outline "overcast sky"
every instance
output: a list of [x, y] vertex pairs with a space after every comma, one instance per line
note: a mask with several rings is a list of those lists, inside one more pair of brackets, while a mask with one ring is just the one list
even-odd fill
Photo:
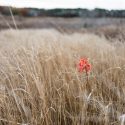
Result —
[[113, 9], [125, 9], [125, 0], [0, 0], [0, 5], [6, 5], [18, 7], [32, 7], [45, 8], [49, 9], [54, 8], [86, 8], [91, 9], [95, 8], [99, 7], [97, 8]]

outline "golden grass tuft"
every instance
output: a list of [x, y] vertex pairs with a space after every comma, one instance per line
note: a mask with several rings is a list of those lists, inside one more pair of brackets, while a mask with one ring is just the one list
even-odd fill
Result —
[[[124, 124], [125, 120], [125, 107], [124, 109], [125, 103], [125, 44], [118, 41], [111, 43], [104, 38], [91, 34], [81, 34], [77, 33], [69, 35], [60, 33], [55, 30], [15, 30], [1, 31], [0, 34], [0, 125], [24, 125], [22, 124], [31, 125], [115, 125]], [[81, 57], [88, 57], [92, 65], [92, 71], [89, 75], [89, 83], [87, 83], [85, 73], [81, 74], [76, 70], [76, 65]]]

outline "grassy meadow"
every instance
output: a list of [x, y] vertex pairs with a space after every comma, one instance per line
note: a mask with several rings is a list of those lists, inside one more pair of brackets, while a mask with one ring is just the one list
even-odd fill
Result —
[[[117, 40], [109, 41], [104, 37], [95, 35], [91, 33], [73, 33], [71, 34], [61, 33], [53, 29], [31, 30], [13, 30], [8, 30], [0, 31], [0, 125], [124, 125], [125, 123], [125, 53], [125, 43]], [[84, 57], [88, 58], [92, 66], [92, 69], [87, 78], [86, 73], [78, 73], [77, 66], [79, 59]]]

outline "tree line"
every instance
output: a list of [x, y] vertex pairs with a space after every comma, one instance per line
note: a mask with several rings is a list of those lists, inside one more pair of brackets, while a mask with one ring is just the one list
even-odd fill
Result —
[[[79, 8], [75, 9], [57, 9], [59, 8], [55, 9], [46, 9], [30, 8], [12, 8], [11, 6], [11, 9], [13, 13], [13, 15], [25, 16], [26, 18], [27, 16], [30, 17], [45, 16], [60, 17], [115, 17], [124, 18], [125, 16], [125, 10], [108, 10], [104, 9], [96, 8], [92, 10]], [[5, 6], [0, 6], [0, 13], [7, 16], [10, 16], [10, 11], [9, 7]]]

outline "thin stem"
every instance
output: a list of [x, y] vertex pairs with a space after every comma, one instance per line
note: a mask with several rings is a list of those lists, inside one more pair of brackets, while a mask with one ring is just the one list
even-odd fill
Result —
[[87, 94], [89, 94], [91, 89], [90, 90], [91, 87], [90, 86], [89, 79], [89, 75], [87, 71], [86, 72], [86, 82], [87, 80], [86, 84], [86, 88]]

